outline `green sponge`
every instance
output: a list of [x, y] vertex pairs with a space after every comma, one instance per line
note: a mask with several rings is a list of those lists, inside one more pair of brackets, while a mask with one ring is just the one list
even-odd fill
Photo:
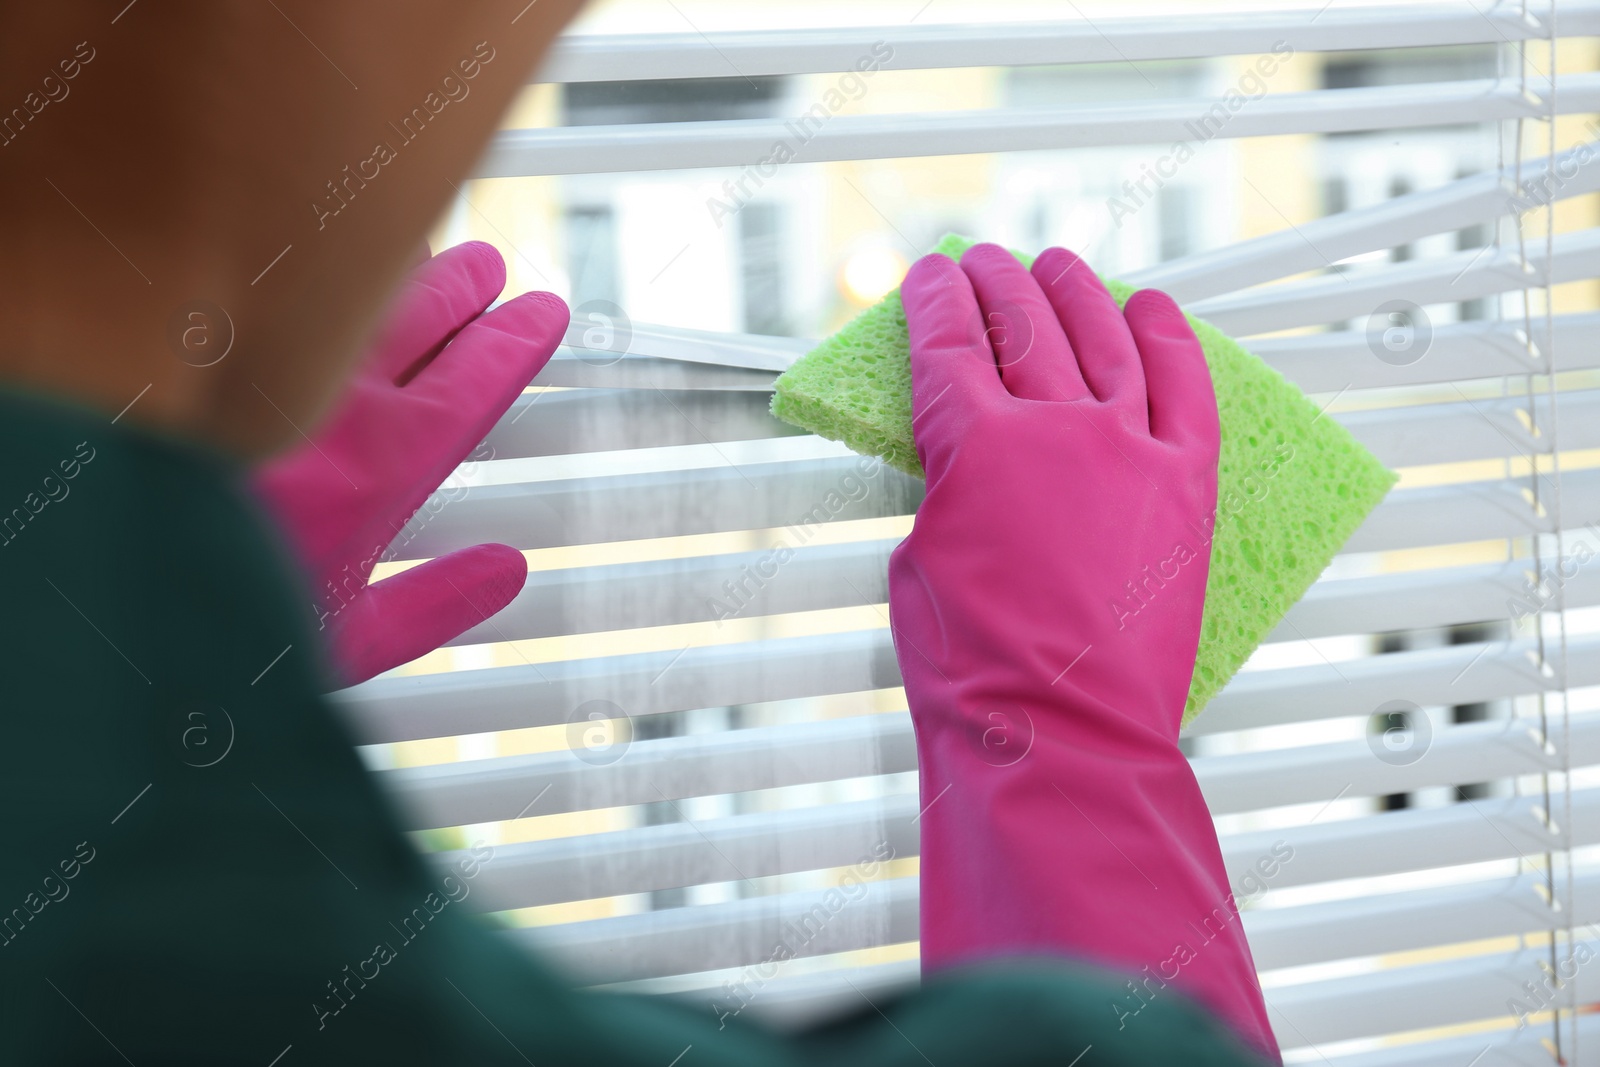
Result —
[[[1282, 376], [1205, 321], [1188, 318], [1206, 355], [1217, 398], [1221, 430], [1217, 513], [1201, 639], [1183, 720], [1186, 725], [1219, 691], [1321, 573], [1345, 541], [1394, 484], [1396, 476]], [[923, 473], [914, 450], [908, 332], [898, 289], [814, 348], [777, 379], [772, 406], [774, 416], [918, 476]], [[976, 241], [949, 233], [933, 250], [956, 259]], [[1131, 286], [1105, 279], [1106, 286], [1120, 306], [1134, 292]], [[1014, 252], [1026, 266], [1033, 258]]]

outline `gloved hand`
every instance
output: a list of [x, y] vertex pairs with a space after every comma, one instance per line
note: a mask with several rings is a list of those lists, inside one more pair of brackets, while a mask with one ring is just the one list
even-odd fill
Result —
[[1278, 1055], [1208, 809], [1177, 739], [1200, 631], [1215, 507], [1219, 425], [1209, 374], [1198, 343], [1173, 300], [1156, 291], [1137, 292], [1121, 311], [1088, 266], [1071, 252], [1050, 248], [1027, 270], [1000, 246], [970, 248], [959, 264], [934, 254], [915, 263], [901, 287], [912, 350], [915, 443], [927, 476], [927, 493], [911, 532], [890, 559], [889, 590], [893, 633], [917, 736], [922, 797], [921, 950], [925, 970], [1005, 955], [1054, 954], [1082, 958], [1131, 973], [1130, 993], [1114, 1010], [1125, 1027], [1139, 1026], [1138, 1010], [1169, 984], [1210, 1007], [1274, 1062]]
[[471, 452], [552, 355], [570, 319], [564, 301], [550, 293], [528, 292], [484, 313], [505, 285], [504, 263], [492, 245], [473, 241], [447, 250], [419, 265], [400, 292], [386, 321], [329, 418], [303, 446], [259, 466], [252, 486], [276, 518], [311, 577], [339, 682], [352, 685], [432, 650], [503, 608], [523, 588], [527, 566], [520, 552], [505, 545], [484, 544], [454, 552], [369, 586], [373, 565], [427, 498]]

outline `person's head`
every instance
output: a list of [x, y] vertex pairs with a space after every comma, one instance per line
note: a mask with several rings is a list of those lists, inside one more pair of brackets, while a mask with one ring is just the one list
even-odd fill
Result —
[[139, 0], [7, 5], [0, 21], [0, 382], [62, 395], [115, 414], [138, 396], [127, 417], [255, 457], [297, 439], [325, 406], [400, 274], [480, 153], [511, 100], [581, 0]]

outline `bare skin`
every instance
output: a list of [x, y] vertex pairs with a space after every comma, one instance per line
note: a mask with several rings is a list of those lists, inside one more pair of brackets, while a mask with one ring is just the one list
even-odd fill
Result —
[[[7, 5], [0, 19], [0, 383], [63, 397], [114, 416], [134, 401], [124, 418], [255, 459], [301, 439], [331, 398], [427, 230], [470, 170], [518, 89], [580, 0], [141, 0], [61, 0], [49, 4]], [[198, 299], [223, 310], [192, 317]], [[229, 338], [227, 356], [205, 367]]]

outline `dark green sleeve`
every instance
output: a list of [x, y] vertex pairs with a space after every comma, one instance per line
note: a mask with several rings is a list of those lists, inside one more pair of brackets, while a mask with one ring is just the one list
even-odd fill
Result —
[[387, 1064], [639, 1064], [647, 1067], [805, 1063], [868, 1064], [1244, 1064], [1254, 1062], [1212, 1021], [1167, 990], [1119, 1028], [1124, 979], [1060, 962], [1024, 961], [931, 981], [919, 992], [801, 1036], [776, 1036], [741, 1019], [721, 1021], [710, 1005], [575, 991], [467, 913], [458, 892], [413, 851], [319, 692], [322, 673], [302, 597], [221, 460], [111, 423], [101, 415], [0, 395], [0, 594], [6, 727], [0, 794], [9, 838], [0, 874], [0, 1061], [9, 1064]]

